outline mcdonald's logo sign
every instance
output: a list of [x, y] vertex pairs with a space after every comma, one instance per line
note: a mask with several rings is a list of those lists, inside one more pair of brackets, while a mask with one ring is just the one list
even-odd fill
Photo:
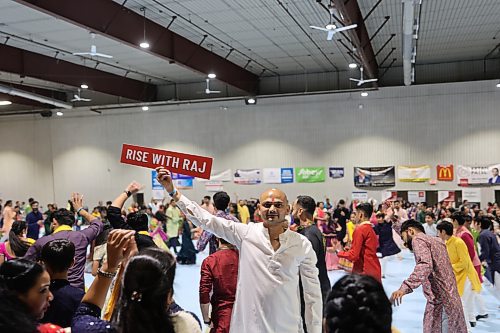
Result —
[[437, 168], [437, 179], [440, 181], [453, 181], [454, 179], [454, 170], [453, 165], [438, 165]]

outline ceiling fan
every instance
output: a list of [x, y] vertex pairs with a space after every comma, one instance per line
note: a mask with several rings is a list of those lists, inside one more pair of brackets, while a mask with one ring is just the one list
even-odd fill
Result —
[[88, 98], [82, 98], [81, 95], [81, 91], [82, 90], [78, 89], [78, 94], [74, 94], [74, 98], [70, 100], [72, 101], [70, 102], [89, 102], [92, 100]]
[[[81, 52], [73, 53], [73, 55], [82, 56], [98, 57], [107, 58], [113, 58], [113, 56], [107, 54], [99, 53], [97, 52], [97, 48], [95, 44], [93, 44], [91, 46], [90, 52]], [[95, 39], [95, 33], [90, 33], [92, 39], [92, 43]]]
[[214, 90], [210, 90], [210, 79], [208, 78], [206, 78], [206, 86], [205, 93], [208, 94], [217, 94], [222, 92], [220, 91]]
[[358, 87], [366, 83], [373, 82], [379, 81], [378, 80], [377, 78], [371, 79], [364, 79], [364, 74], [363, 76], [364, 71], [363, 67], [360, 67], [360, 71], [361, 75], [360, 74], [360, 79], [350, 78], [351, 81], [357, 82], [357, 85]]
[[334, 35], [339, 32], [352, 29], [357, 27], [357, 24], [353, 24], [351, 25], [338, 27], [333, 23], [334, 13], [334, 7], [329, 7], [330, 16], [330, 20], [328, 24], [323, 28], [324, 27], [312, 26], [311, 24], [310, 28], [327, 32], [327, 40], [330, 41], [332, 40]]

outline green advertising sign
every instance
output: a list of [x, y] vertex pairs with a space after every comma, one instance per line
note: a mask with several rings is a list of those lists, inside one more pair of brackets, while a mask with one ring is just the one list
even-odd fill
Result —
[[295, 177], [297, 182], [302, 183], [308, 183], [325, 182], [325, 168], [323, 167], [305, 167], [303, 168], [295, 168]]

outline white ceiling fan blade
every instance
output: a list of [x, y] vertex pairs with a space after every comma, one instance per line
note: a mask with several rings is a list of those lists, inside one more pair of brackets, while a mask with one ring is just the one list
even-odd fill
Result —
[[78, 100], [86, 102], [90, 102], [91, 100], [92, 99], [85, 98], [81, 98]]
[[78, 101], [78, 99], [72, 99], [69, 101], [74, 102]]
[[337, 33], [338, 32], [352, 29], [357, 27], [357, 24], [352, 24], [354, 25], [350, 25], [348, 26], [342, 27], [335, 29]]
[[352, 78], [349, 78], [349, 80], [357, 82], [361, 82], [361, 80]]
[[113, 56], [105, 54], [99, 53], [93, 53], [92, 55], [94, 56], [106, 58], [113, 58]]
[[91, 55], [91, 53], [87, 52], [80, 52], [78, 53], [71, 53], [74, 55], [78, 55], [82, 56], [87, 55]]
[[309, 27], [313, 29], [329, 32], [327, 31], [330, 31], [330, 29], [327, 29], [323, 27], [311, 26]]
[[377, 79], [368, 79], [363, 81], [365, 82], [363, 83], [375, 82], [379, 80]]
[[74, 97], [75, 99], [79, 99], [80, 98], [78, 94], [77, 96], [75, 93]]
[[359, 81], [357, 85], [358, 87], [364, 84], [366, 82], [364, 81]]
[[332, 30], [328, 31], [328, 33], [327, 40], [330, 41], [333, 39], [333, 35], [334, 36], [336, 31], [335, 30]]
[[221, 93], [221, 91], [215, 91], [211, 90], [210, 93]]

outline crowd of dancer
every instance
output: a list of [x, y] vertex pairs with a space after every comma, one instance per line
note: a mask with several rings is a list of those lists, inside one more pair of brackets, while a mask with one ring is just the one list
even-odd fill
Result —
[[[370, 202], [317, 202], [310, 196], [302, 195], [290, 200], [282, 190], [269, 189], [255, 199], [231, 201], [230, 195], [224, 192], [205, 197], [201, 203], [190, 200], [174, 187], [170, 172], [158, 167], [158, 179], [168, 193], [169, 203], [156, 200], [143, 207], [133, 203], [126, 207], [126, 201], [143, 187], [133, 181], [113, 200], [89, 210], [78, 193], [72, 194], [65, 209], [51, 203], [43, 213], [40, 204], [30, 197], [28, 203], [7, 201], [1, 202], [0, 285], [0, 332], [122, 332], [201, 332], [206, 326], [211, 333], [296, 332], [321, 333], [366, 332], [381, 333], [398, 331], [392, 326], [392, 305], [400, 305], [405, 295], [422, 286], [427, 303], [423, 319], [424, 333], [470, 332], [478, 320], [489, 320], [480, 290], [487, 289], [500, 301], [500, 281], [499, 210], [497, 204], [489, 204], [485, 210], [465, 202], [456, 209], [445, 202], [429, 208], [425, 203], [413, 204], [398, 201]], [[177, 264], [195, 265], [197, 253], [208, 247], [209, 255], [201, 264], [199, 297], [202, 319], [180, 306], [183, 300], [174, 298], [174, 283]], [[415, 265], [413, 273], [388, 297], [383, 287], [387, 261], [398, 257], [405, 247], [414, 253]], [[337, 269], [348, 273], [331, 287], [327, 271]], [[95, 278], [89, 288], [85, 288], [85, 272], [91, 273]]]

